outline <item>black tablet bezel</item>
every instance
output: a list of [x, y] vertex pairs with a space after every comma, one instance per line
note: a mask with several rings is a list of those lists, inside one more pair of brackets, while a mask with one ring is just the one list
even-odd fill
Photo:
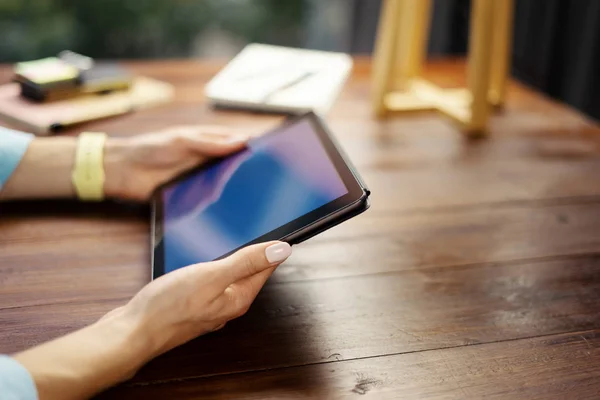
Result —
[[[358, 203], [366, 202], [369, 192], [352, 166], [346, 158], [320, 117], [311, 112], [290, 120], [263, 135], [251, 140], [258, 140], [267, 135], [276, 134], [287, 126], [295, 124], [305, 120], [309, 120], [329, 158], [336, 169], [347, 189], [348, 193], [302, 216], [223, 255], [218, 258], [223, 258], [241, 248], [252, 244], [275, 240], [282, 240], [286, 242], [286, 238], [293, 238], [297, 232], [306, 231], [307, 227], [320, 225], [319, 222], [350, 209]], [[197, 171], [196, 169], [164, 185], [155, 193], [153, 201], [152, 224], [152, 244], [153, 250], [152, 265], [153, 269], [152, 274], [153, 279], [164, 274], [163, 219], [163, 211], [162, 192], [164, 188], [174, 184]], [[289, 244], [295, 244], [292, 239]]]

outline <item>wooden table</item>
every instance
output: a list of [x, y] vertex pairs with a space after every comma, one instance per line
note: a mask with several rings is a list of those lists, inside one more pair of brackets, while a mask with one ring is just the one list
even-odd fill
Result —
[[[468, 143], [449, 122], [431, 113], [377, 121], [371, 117], [369, 103], [369, 59], [359, 59], [353, 76], [329, 117], [331, 127], [373, 191], [372, 208], [365, 214], [297, 247], [291, 259], [276, 272], [246, 316], [229, 324], [224, 330], [198, 339], [151, 362], [131, 381], [99, 396], [104, 399], [209, 399], [402, 398], [596, 398], [600, 396], [600, 129], [574, 111], [553, 102], [516, 83], [511, 84], [507, 108], [492, 119], [490, 139]], [[0, 353], [17, 351], [82, 327], [128, 299], [149, 280], [149, 229], [147, 208], [116, 203], [99, 205], [59, 202], [0, 205]], [[174, 104], [84, 126], [118, 135], [133, 134], [176, 124], [215, 123], [257, 130], [276, 124], [277, 117], [211, 110], [203, 100], [203, 85], [223, 64], [219, 62], [168, 61], [130, 64], [136, 72], [172, 82], [177, 88]], [[463, 62], [445, 61], [429, 65], [426, 76], [443, 86], [461, 85]], [[8, 79], [8, 69], [3, 69], [0, 79]]]

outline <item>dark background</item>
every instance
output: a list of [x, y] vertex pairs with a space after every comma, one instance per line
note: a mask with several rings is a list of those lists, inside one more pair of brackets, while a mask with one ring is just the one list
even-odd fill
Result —
[[[93, 57], [114, 59], [129, 58], [231, 57], [248, 42], [259, 42], [354, 53], [371, 53], [373, 46], [381, 0], [85, 0], [0, 0], [0, 63], [33, 59], [56, 54], [59, 50], [70, 49]], [[600, 55], [600, 0], [516, 0], [512, 74], [519, 79], [575, 107], [600, 120]], [[468, 35], [470, 0], [436, 0], [434, 9], [429, 48], [432, 57], [465, 53]]]

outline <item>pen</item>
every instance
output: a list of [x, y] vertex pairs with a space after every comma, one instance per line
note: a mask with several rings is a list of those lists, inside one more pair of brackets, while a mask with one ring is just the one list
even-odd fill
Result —
[[307, 71], [291, 81], [287, 82], [271, 91], [264, 96], [261, 103], [267, 103], [271, 97], [278, 93], [296, 85], [302, 82], [315, 75], [316, 75], [316, 71]]

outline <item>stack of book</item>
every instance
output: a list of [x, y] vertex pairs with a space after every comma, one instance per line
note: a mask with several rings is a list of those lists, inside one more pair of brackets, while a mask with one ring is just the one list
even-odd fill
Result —
[[173, 88], [168, 84], [147, 78], [135, 77], [125, 69], [114, 63], [98, 63], [90, 58], [66, 50], [57, 56], [39, 60], [17, 63], [14, 68], [14, 77], [12, 83], [0, 86], [0, 117], [12, 125], [40, 135], [50, 134], [70, 125], [95, 119], [126, 113], [139, 108], [165, 102], [172, 98]]

